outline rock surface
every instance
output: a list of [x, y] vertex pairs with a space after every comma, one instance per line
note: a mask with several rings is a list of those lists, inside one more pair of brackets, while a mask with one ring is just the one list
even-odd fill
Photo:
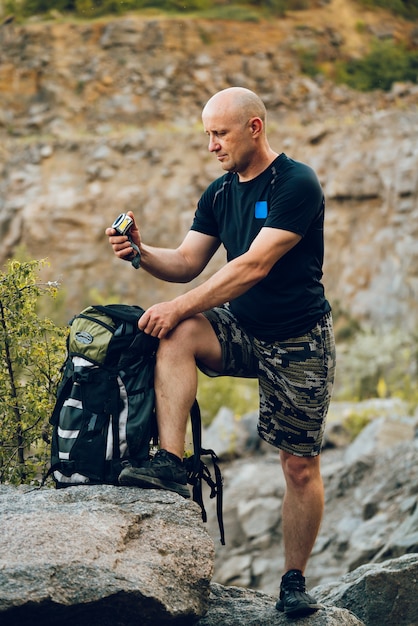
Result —
[[[296, 621], [291, 620], [275, 609], [275, 598], [259, 592], [235, 587], [223, 587], [214, 583], [211, 587], [210, 603], [207, 615], [198, 622], [197, 626], [284, 626]], [[298, 626], [364, 626], [364, 623], [349, 610], [331, 606], [324, 606], [324, 608], [312, 615], [297, 619]]]
[[317, 588], [313, 591], [325, 605], [330, 604], [335, 606], [348, 607], [368, 626], [392, 625], [401, 626], [412, 626], [418, 624], [418, 601], [416, 593], [416, 584], [418, 576], [418, 552], [379, 564], [365, 565], [346, 575], [337, 582]]
[[[209, 583], [213, 566], [213, 544], [203, 526], [197, 506], [171, 493], [105, 486], [77, 487], [59, 491], [48, 489], [28, 492], [27, 489], [2, 486], [0, 490], [0, 517], [2, 532], [0, 543], [0, 621], [3, 626], [51, 626], [76, 624], [80, 626], [147, 626], [159, 624], [210, 626], [277, 626], [289, 624], [288, 618], [275, 609], [276, 596], [251, 589]], [[418, 602], [416, 596], [416, 581], [418, 574], [418, 552], [383, 562], [364, 565], [340, 578], [311, 590], [324, 607], [311, 616], [298, 619], [298, 624], [314, 626], [410, 626], [418, 623]]]
[[202, 523], [198, 506], [172, 493], [105, 486], [68, 488], [64, 490], [43, 489], [34, 492], [0, 485], [0, 621], [3, 626], [20, 626], [38, 624], [76, 624], [80, 626], [127, 626], [140, 623], [144, 625], [191, 623], [204, 614], [208, 607], [209, 585], [213, 571], [213, 543]]
[[[310, 616], [298, 619], [296, 623], [300, 626], [414, 626], [418, 623], [418, 602], [416, 594], [416, 583], [418, 572], [418, 554], [410, 554], [381, 564], [365, 565], [346, 575], [331, 584], [317, 587], [311, 590], [323, 605], [323, 609]], [[283, 626], [292, 622], [274, 609], [275, 597], [251, 590], [234, 587], [224, 587], [212, 582], [209, 609], [207, 615], [198, 622], [198, 626]]]

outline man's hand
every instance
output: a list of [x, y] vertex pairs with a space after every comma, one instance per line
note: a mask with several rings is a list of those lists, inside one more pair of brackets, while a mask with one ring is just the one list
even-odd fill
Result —
[[[122, 260], [131, 261], [132, 259], [137, 253], [132, 247], [131, 243], [127, 235], [121, 235], [113, 228], [110, 227], [105, 230], [105, 234], [109, 237], [109, 242], [112, 246], [115, 255]], [[141, 243], [141, 239], [139, 230], [132, 212], [128, 210], [127, 214], [133, 219], [133, 223], [129, 231], [129, 236], [138, 247], [140, 249]]]
[[138, 328], [147, 334], [160, 339], [165, 337], [181, 320], [181, 316], [177, 306], [174, 301], [169, 301], [156, 304], [147, 309], [138, 322]]

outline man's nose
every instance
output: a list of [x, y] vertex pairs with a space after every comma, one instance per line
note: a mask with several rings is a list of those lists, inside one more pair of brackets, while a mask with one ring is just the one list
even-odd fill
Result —
[[219, 151], [220, 147], [219, 143], [216, 138], [210, 138], [209, 141], [208, 148], [209, 152]]

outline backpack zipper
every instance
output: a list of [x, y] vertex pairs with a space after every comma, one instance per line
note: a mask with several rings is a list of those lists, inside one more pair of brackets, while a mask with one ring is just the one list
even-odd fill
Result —
[[73, 318], [72, 323], [78, 318], [86, 319], [90, 321], [94, 322], [100, 325], [108, 330], [113, 334], [114, 334], [117, 328], [111, 326], [99, 319], [95, 318], [95, 317], [84, 314], [78, 314], [77, 316]]

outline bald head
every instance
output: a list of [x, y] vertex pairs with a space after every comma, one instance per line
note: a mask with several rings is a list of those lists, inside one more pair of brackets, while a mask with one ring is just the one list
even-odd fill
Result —
[[240, 87], [231, 87], [218, 92], [213, 96], [209, 100], [203, 109], [202, 116], [209, 116], [214, 114], [232, 116], [236, 121], [244, 123], [254, 117], [259, 117], [265, 124], [266, 114], [266, 109], [261, 99], [255, 93], [248, 89]]
[[224, 170], [238, 174], [240, 181], [245, 181], [255, 177], [269, 165], [277, 155], [270, 147], [266, 135], [265, 128], [266, 110], [262, 101], [255, 93], [248, 89], [240, 87], [232, 87], [221, 91], [212, 96], [203, 109], [202, 116], [203, 127], [209, 139], [208, 150], [214, 154]]

